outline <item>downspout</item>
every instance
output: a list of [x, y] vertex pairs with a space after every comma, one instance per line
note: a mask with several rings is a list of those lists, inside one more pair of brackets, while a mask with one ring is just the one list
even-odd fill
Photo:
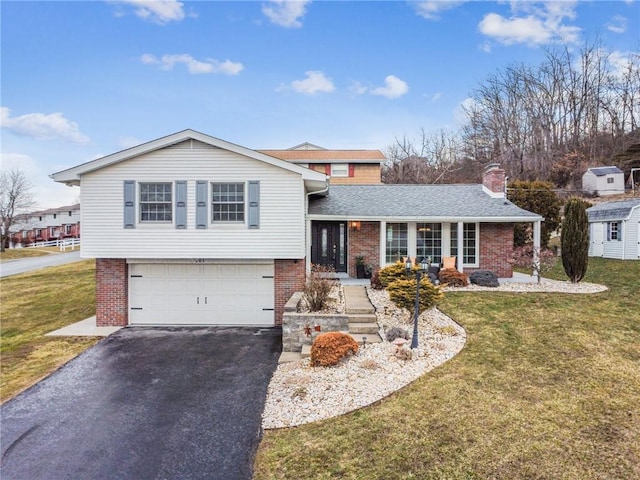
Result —
[[311, 229], [310, 220], [307, 220], [307, 217], [309, 209], [309, 197], [314, 194], [322, 194], [328, 192], [329, 188], [329, 184], [327, 181], [326, 187], [320, 190], [308, 192], [305, 196], [305, 252], [306, 262], [305, 269], [307, 273], [310, 272], [311, 266]]

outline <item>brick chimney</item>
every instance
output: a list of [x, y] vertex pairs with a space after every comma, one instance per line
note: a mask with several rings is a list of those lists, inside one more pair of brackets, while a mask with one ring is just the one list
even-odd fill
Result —
[[487, 193], [493, 197], [505, 197], [505, 180], [506, 182], [505, 170], [501, 169], [499, 164], [489, 164], [486, 168], [483, 174], [482, 181], [484, 189]]

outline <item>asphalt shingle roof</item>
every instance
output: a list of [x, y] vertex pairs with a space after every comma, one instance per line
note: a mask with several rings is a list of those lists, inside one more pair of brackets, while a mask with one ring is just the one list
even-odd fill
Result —
[[482, 218], [488, 219], [513, 218], [532, 220], [540, 219], [539, 215], [520, 208], [504, 198], [494, 198], [483, 191], [482, 185], [332, 185], [327, 196], [310, 198], [309, 215], [339, 216], [357, 219], [376, 218], [412, 217], [457, 219]]
[[597, 176], [604, 176], [610, 174], [618, 174], [625, 173], [617, 167], [613, 166], [608, 166], [606, 167], [597, 167], [589, 168], [589, 170]]
[[633, 199], [621, 201], [607, 202], [591, 207], [586, 210], [590, 222], [620, 220], [627, 218], [634, 207], [640, 206], [640, 199]]

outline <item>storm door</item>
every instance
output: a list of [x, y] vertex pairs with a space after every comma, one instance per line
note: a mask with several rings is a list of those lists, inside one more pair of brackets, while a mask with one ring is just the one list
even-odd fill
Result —
[[311, 259], [312, 263], [330, 266], [334, 267], [336, 272], [347, 272], [346, 249], [346, 222], [312, 222], [312, 236]]

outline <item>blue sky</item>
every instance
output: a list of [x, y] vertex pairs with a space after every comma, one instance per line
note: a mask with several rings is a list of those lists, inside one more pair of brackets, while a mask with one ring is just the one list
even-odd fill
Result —
[[515, 61], [535, 65], [542, 61], [545, 49], [560, 40], [574, 50], [598, 37], [614, 62], [640, 50], [640, 5], [632, 1], [487, 2], [441, 1], [409, 2], [268, 1], [198, 2], [130, 0], [49, 2], [2, 1], [1, 136], [2, 169], [20, 166], [31, 178], [39, 208], [53, 207], [75, 202], [80, 192], [50, 181], [48, 174], [187, 128], [251, 148], [286, 148], [307, 141], [329, 148], [386, 148], [399, 136], [416, 137], [420, 130], [458, 129], [461, 125], [460, 106], [482, 79]]

